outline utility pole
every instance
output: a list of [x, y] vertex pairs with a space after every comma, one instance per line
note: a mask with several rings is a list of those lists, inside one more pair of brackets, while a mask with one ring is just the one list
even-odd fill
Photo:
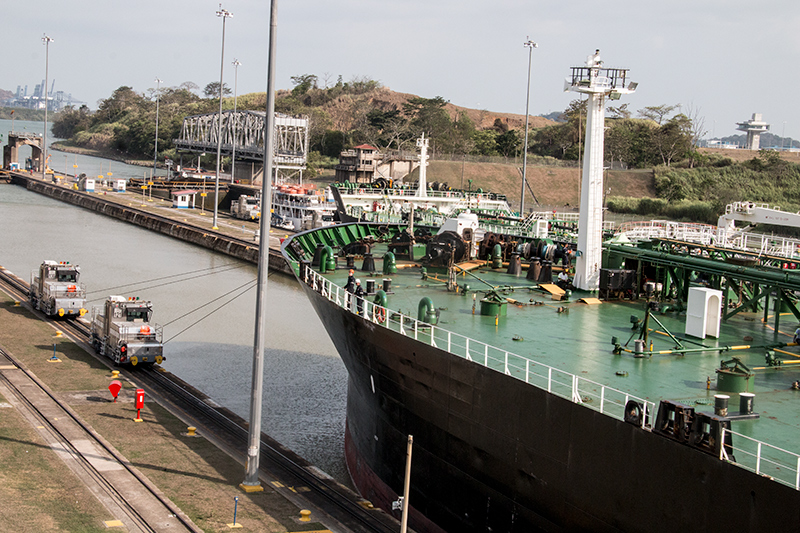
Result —
[[219, 90], [219, 108], [217, 134], [217, 156], [216, 163], [215, 194], [212, 229], [218, 229], [217, 220], [218, 222], [218, 207], [219, 181], [221, 158], [222, 124], [222, 107], [223, 85], [224, 55], [225, 31], [225, 22], [228, 17], [233, 17], [233, 14], [223, 9], [220, 3], [220, 8], [216, 13], [218, 17], [221, 17], [223, 22], [222, 29], [221, 61]]
[[159, 105], [160, 87], [160, 83], [163, 81], [158, 78], [155, 78], [155, 82], [157, 83], [156, 100], [157, 106], [156, 112], [155, 133], [154, 161], [153, 172], [153, 177], [155, 177], [157, 161], [158, 132], [159, 130]]
[[523, 45], [529, 49], [529, 57], [527, 81], [526, 103], [525, 122], [525, 129], [523, 151], [522, 187], [521, 190], [520, 217], [524, 218], [524, 204], [526, 188], [527, 155], [529, 123], [529, 105], [530, 83], [530, 77], [532, 54], [532, 49], [538, 47], [538, 44], [526, 37], [526, 41]]
[[48, 89], [47, 87], [49, 79], [48, 80], [49, 72], [49, 44], [54, 41], [54, 40], [45, 34], [42, 38], [42, 42], [46, 47], [46, 74], [45, 83], [43, 88], [44, 92], [45, 118], [44, 123], [43, 145], [42, 148], [42, 180], [46, 179], [47, 157], [47, 140], [48, 118]]
[[[234, 99], [234, 121], [236, 120], [237, 106], [238, 75], [238, 67], [242, 64], [235, 58], [233, 62], [235, 70]], [[235, 123], [232, 132], [233, 130], [232, 149], [231, 172], [231, 182], [234, 183], [235, 171], [236, 136], [237, 129]]]
[[270, 212], [272, 192], [271, 184], [274, 153], [275, 105], [275, 89], [277, 26], [277, 0], [271, 0], [268, 58], [266, 115], [264, 122], [264, 143], [262, 191], [262, 212], [260, 218], [259, 258], [256, 293], [255, 327], [249, 429], [245, 479], [239, 486], [246, 492], [264, 491], [258, 478], [260, 455], [263, 376], [266, 324], [267, 290], [269, 259], [269, 240], [271, 220]]

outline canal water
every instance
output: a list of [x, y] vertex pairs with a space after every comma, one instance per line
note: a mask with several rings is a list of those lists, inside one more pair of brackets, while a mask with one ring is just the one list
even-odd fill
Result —
[[[164, 326], [166, 368], [244, 418], [248, 419], [253, 351], [256, 266], [33, 193], [15, 185], [0, 185], [0, 264], [28, 282], [42, 260], [70, 261], [81, 266], [81, 280], [88, 290], [89, 308], [100, 305], [110, 293], [153, 301], [154, 321]], [[342, 482], [349, 485], [343, 454], [343, 444], [347, 373], [319, 319], [294, 279], [275, 272], [268, 280], [269, 298], [263, 397], [263, 431]]]

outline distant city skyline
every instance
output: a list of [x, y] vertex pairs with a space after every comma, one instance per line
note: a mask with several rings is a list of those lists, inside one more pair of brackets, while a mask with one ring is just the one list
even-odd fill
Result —
[[[7, 99], [3, 99], [0, 103], [7, 107], [12, 107], [32, 109], [44, 109], [44, 98], [45, 96], [43, 88], [45, 81], [43, 78], [40, 83], [34, 84], [33, 89], [29, 90], [29, 85], [25, 84], [18, 84], [15, 90], [8, 89], [4, 89], [12, 93], [12, 97]], [[87, 102], [73, 98], [72, 94], [60, 89], [55, 91], [55, 86], [56, 80], [52, 80], [47, 92], [48, 109], [51, 111], [58, 111], [69, 105], [81, 106], [87, 103]]]
[[[607, 67], [630, 68], [630, 79], [639, 82], [637, 93], [619, 101], [635, 113], [646, 106], [680, 104], [704, 120], [708, 138], [736, 134], [736, 124], [759, 112], [775, 135], [800, 138], [800, 109], [793, 105], [799, 73], [791, 66], [800, 52], [800, 6], [787, 0], [776, 0], [768, 5], [739, 0], [695, 2], [688, 0], [660, 3], [620, 0], [605, 5], [581, 0], [543, 6], [522, 0], [498, 0], [490, 4], [473, 0], [344, 1], [298, 0], [279, 4], [278, 29], [277, 89], [291, 89], [291, 76], [315, 73], [323, 84], [360, 77], [374, 79], [393, 90], [431, 98], [438, 95], [458, 106], [524, 115], [528, 50], [522, 45], [528, 37], [540, 46], [532, 52], [530, 112], [533, 116], [565, 109], [574, 96], [561, 91], [570, 67], [580, 65], [598, 47]], [[14, 52], [6, 55], [0, 78], [0, 88], [14, 92], [18, 86], [44, 79], [45, 51], [40, 39], [45, 33], [54, 40], [50, 44], [50, 78], [92, 108], [122, 85], [144, 94], [155, 88], [154, 78], [163, 79], [162, 87], [176, 87], [189, 80], [201, 87], [220, 78], [221, 21], [215, 14], [220, 2], [177, 0], [169, 2], [142, 0], [132, 5], [91, 0], [75, 4], [43, 0], [32, 17], [30, 6], [19, 2], [4, 6], [6, 42], [14, 43]], [[227, 23], [225, 50], [225, 83], [233, 86], [233, 59], [239, 59], [238, 94], [265, 91], [269, 1], [233, 0], [221, 6], [235, 15]]]

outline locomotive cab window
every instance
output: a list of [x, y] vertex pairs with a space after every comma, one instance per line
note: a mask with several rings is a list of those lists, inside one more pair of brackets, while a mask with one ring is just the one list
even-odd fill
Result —
[[147, 321], [149, 317], [148, 309], [129, 309], [127, 312], [127, 321], [134, 321], [138, 320]]

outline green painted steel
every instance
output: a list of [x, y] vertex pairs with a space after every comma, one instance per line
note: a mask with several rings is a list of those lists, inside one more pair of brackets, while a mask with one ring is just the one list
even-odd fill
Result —
[[391, 252], [386, 252], [383, 257], [383, 274], [387, 275], [396, 273], [397, 269], [395, 255]]
[[435, 308], [433, 303], [431, 299], [427, 296], [422, 298], [419, 302], [418, 309], [418, 320], [430, 324], [437, 324], [437, 317]]

